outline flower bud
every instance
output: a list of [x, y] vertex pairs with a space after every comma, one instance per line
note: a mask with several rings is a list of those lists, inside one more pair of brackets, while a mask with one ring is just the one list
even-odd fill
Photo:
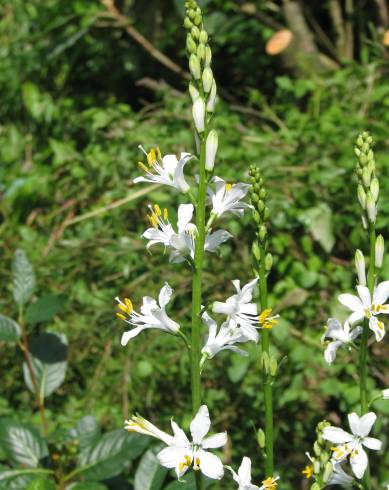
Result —
[[265, 226], [263, 225], [259, 227], [259, 230], [258, 235], [261, 242], [263, 242], [265, 239], [267, 234], [267, 230]]
[[203, 88], [205, 93], [207, 93], [211, 91], [213, 80], [213, 76], [211, 68], [207, 67], [206, 67], [203, 72], [202, 77]]
[[259, 246], [257, 241], [254, 241], [252, 245], [252, 252], [254, 256], [259, 263], [260, 260], [260, 251]]
[[367, 230], [368, 228], [368, 223], [366, 218], [363, 214], [362, 216], [362, 224], [363, 228]]
[[379, 182], [377, 178], [375, 177], [374, 177], [371, 182], [370, 187], [370, 191], [375, 202], [377, 202], [379, 194]]
[[200, 33], [199, 39], [200, 43], [206, 44], [208, 40], [208, 35], [206, 31], [204, 30], [203, 29]]
[[201, 76], [201, 73], [200, 62], [198, 58], [195, 54], [191, 54], [189, 60], [189, 65], [190, 71], [194, 79], [198, 80]]
[[355, 147], [354, 150], [357, 157], [359, 157], [361, 154], [361, 150], [359, 148]]
[[207, 171], [212, 171], [214, 167], [215, 158], [218, 147], [218, 135], [216, 131], [217, 130], [212, 129], [209, 133], [206, 140], [206, 152], [205, 167]]
[[358, 281], [359, 285], [366, 286], [366, 276], [365, 261], [363, 253], [359, 250], [357, 250], [355, 254], [355, 265], [358, 277]]
[[213, 79], [211, 90], [209, 96], [207, 103], [207, 111], [211, 113], [213, 112], [215, 107], [216, 101], [216, 94], [217, 92], [215, 80]]
[[320, 446], [316, 440], [313, 446], [313, 450], [316, 456], [320, 456], [321, 452], [321, 450]]
[[208, 46], [206, 46], [205, 51], [205, 62], [204, 60], [205, 66], [209, 66], [211, 65], [212, 57], [212, 52], [210, 47]]
[[325, 466], [324, 472], [323, 475], [323, 483], [327, 483], [329, 479], [333, 473], [333, 463], [331, 462], [327, 462]]
[[197, 55], [200, 61], [204, 61], [205, 59], [206, 53], [206, 49], [204, 44], [200, 43], [197, 48]]
[[375, 223], [377, 212], [377, 208], [370, 191], [367, 192], [366, 202], [366, 206], [367, 216], [369, 220], [371, 223]]
[[189, 18], [193, 20], [195, 18], [196, 14], [195, 10], [191, 9], [189, 10], [188, 10], [187, 14]]
[[204, 100], [200, 97], [198, 97], [194, 103], [193, 105], [192, 112], [195, 125], [196, 129], [198, 133], [203, 133], [204, 131], [205, 119], [205, 105]]
[[189, 30], [190, 29], [192, 28], [193, 24], [189, 17], [185, 17], [184, 22], [184, 27]]
[[198, 97], [200, 96], [199, 92], [192, 82], [190, 82], [189, 87], [189, 92], [193, 103], [194, 102], [195, 102]]
[[275, 357], [271, 356], [270, 359], [270, 375], [273, 377], [275, 377], [277, 372], [278, 365], [277, 361]]
[[384, 239], [382, 235], [380, 235], [376, 238], [375, 249], [375, 265], [377, 268], [381, 268], [383, 263], [384, 253]]
[[362, 179], [363, 183], [366, 188], [369, 188], [371, 180], [371, 173], [368, 167], [364, 167], [363, 170], [362, 175]]
[[196, 26], [200, 26], [202, 21], [202, 16], [200, 15], [196, 15], [194, 19], [194, 24], [195, 22]]
[[260, 448], [263, 449], [265, 446], [265, 437], [266, 439], [265, 432], [263, 431], [264, 430], [260, 428], [257, 432], [257, 441]]
[[186, 40], [186, 47], [188, 52], [194, 54], [195, 54], [197, 50], [197, 46], [195, 42], [190, 34], [188, 34]]
[[198, 40], [200, 35], [200, 31], [197, 26], [193, 26], [191, 30], [191, 34], [194, 40]]
[[366, 209], [366, 194], [361, 184], [359, 184], [357, 190], [358, 199], [362, 208], [362, 209]]
[[268, 273], [271, 269], [273, 264], [273, 258], [271, 254], [272, 253], [267, 253], [265, 259], [265, 269]]

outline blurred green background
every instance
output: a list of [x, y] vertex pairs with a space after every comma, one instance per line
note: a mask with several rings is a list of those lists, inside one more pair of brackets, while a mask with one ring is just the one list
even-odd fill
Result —
[[[56, 468], [75, 466], [72, 448], [61, 436], [82, 417], [93, 414], [105, 431], [120, 428], [128, 414], [137, 411], [166, 430], [171, 416], [184, 425], [190, 421], [189, 363], [176, 339], [153, 332], [144, 333], [123, 349], [119, 343], [124, 326], [115, 319], [114, 296], [130, 296], [137, 307], [145, 294], [156, 295], [165, 280], [176, 290], [172, 317], [189, 329], [191, 276], [185, 266], [170, 266], [159, 248], [148, 254], [140, 235], [146, 227], [146, 205], [154, 201], [173, 210], [181, 199], [167, 189], [153, 190], [131, 184], [142, 156], [137, 146], [159, 145], [163, 153], [193, 151], [190, 104], [185, 78], [175, 71], [187, 72], [182, 0], [123, 0], [114, 4], [95, 0], [0, 0], [0, 208], [1, 314], [16, 318], [18, 310], [12, 299], [11, 261], [17, 247], [25, 250], [38, 277], [33, 301], [48, 295], [65, 296], [51, 318], [30, 323], [28, 329], [32, 338], [44, 329], [68, 335], [69, 353], [66, 380], [47, 402], [51, 449], [60, 453]], [[257, 163], [263, 171], [270, 196], [271, 220], [271, 250], [274, 256], [270, 302], [283, 317], [273, 334], [275, 354], [284, 360], [275, 386], [276, 440], [276, 466], [285, 490], [307, 487], [300, 473], [315, 436], [314, 427], [322, 417], [339, 424], [344, 414], [359, 407], [355, 354], [342, 351], [333, 367], [325, 365], [320, 340], [327, 317], [345, 314], [337, 307], [337, 293], [350, 290], [355, 283], [352, 257], [356, 248], [367, 249], [356, 197], [353, 145], [358, 132], [366, 129], [373, 133], [381, 191], [378, 229], [388, 240], [389, 208], [389, 33], [388, 6], [385, 0], [271, 1], [202, 0], [206, 24], [212, 42], [214, 74], [221, 94], [214, 123], [220, 134], [216, 174], [233, 181], [247, 179], [248, 164]], [[263, 462], [254, 433], [263, 423], [263, 401], [257, 352], [252, 347], [249, 359], [224, 353], [209, 363], [204, 376], [205, 398], [217, 431], [227, 429], [232, 439], [224, 454], [224, 463], [237, 465], [245, 454], [254, 460], [256, 482], [263, 478]], [[232, 293], [231, 279], [251, 279], [250, 244], [254, 234], [249, 215], [220, 224], [235, 235], [222, 249], [219, 257], [207, 257], [204, 294], [210, 302]], [[22, 376], [22, 353], [0, 341], [0, 415], [39, 426], [39, 418]], [[371, 390], [389, 387], [387, 340], [372, 345]], [[111, 489], [132, 488], [139, 457], [126, 464], [120, 476], [105, 483]], [[385, 451], [373, 461], [373, 474], [382, 482], [389, 482], [389, 451]], [[382, 415], [376, 429], [387, 449], [388, 403], [376, 402], [375, 407]], [[284, 28], [293, 34], [292, 44], [284, 49], [273, 36]], [[235, 488], [230, 477], [212, 488]], [[154, 55], [153, 46], [167, 57], [163, 65]], [[1, 469], [9, 466], [5, 454], [0, 451]], [[383, 277], [389, 278], [389, 260], [384, 263]]]

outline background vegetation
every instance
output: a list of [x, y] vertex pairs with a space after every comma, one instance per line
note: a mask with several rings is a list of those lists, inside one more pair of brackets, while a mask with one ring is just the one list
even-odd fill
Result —
[[[139, 174], [136, 163], [141, 157], [137, 145], [160, 145], [163, 153], [191, 150], [190, 104], [186, 89], [185, 33], [182, 24], [183, 1], [163, 0], [125, 0], [114, 5], [107, 0], [4, 0], [0, 1], [0, 255], [2, 269], [0, 313], [17, 320], [18, 307], [12, 296], [12, 262], [16, 249], [24, 249], [36, 273], [36, 285], [26, 315], [28, 335], [34, 339], [44, 331], [67, 335], [68, 345], [66, 379], [47, 401], [49, 459], [43, 448], [40, 455], [58, 476], [75, 468], [86, 423], [94, 433], [119, 430], [128, 414], [136, 410], [165, 428], [173, 412], [178, 422], [189, 422], [188, 362], [176, 340], [148, 331], [124, 349], [119, 342], [123, 327], [114, 317], [114, 296], [128, 295], [137, 303], [165, 279], [176, 291], [174, 319], [188, 321], [190, 277], [184, 267], [168, 267], [160, 249], [149, 256], [139, 236], [146, 227], [146, 204], [152, 200], [173, 208], [171, 194], [163, 188], [133, 187], [132, 179]], [[358, 405], [358, 386], [348, 383], [356, 375], [354, 355], [342, 352], [344, 363], [329, 368], [323, 361], [320, 339], [328, 313], [337, 314], [337, 293], [354, 287], [352, 249], [366, 247], [359, 220], [355, 193], [353, 143], [358, 132], [367, 128], [374, 135], [381, 188], [379, 231], [388, 239], [389, 210], [389, 137], [388, 19], [385, 1], [345, 0], [323, 2], [202, 0], [208, 31], [212, 38], [215, 74], [221, 95], [215, 123], [221, 137], [217, 173], [234, 181], [247, 179], [247, 166], [253, 161], [261, 166], [270, 192], [272, 247], [275, 259], [270, 300], [283, 318], [274, 333], [277, 355], [285, 358], [275, 388], [277, 468], [282, 476], [282, 489], [305, 488], [300, 472], [313, 441], [315, 424], [325, 416], [334, 423]], [[220, 355], [206, 371], [206, 400], [218, 430], [228, 428], [233, 443], [224, 453], [225, 462], [237, 464], [245, 453], [255, 459], [255, 479], [261, 479], [263, 463], [254, 435], [263, 414], [257, 356], [254, 348], [248, 360], [234, 355]], [[26, 389], [22, 368], [23, 355], [16, 345], [0, 342], [1, 389], [0, 394], [0, 472], [31, 463], [8, 457], [6, 431], [11, 419], [42, 430], [32, 394]], [[223, 298], [233, 278], [249, 279], [252, 275], [250, 260], [251, 224], [249, 217], [225, 223], [236, 237], [222, 248], [222, 258], [208, 257], [205, 292], [211, 300]], [[114, 489], [147, 488], [133, 477], [146, 446], [137, 440], [115, 459], [121, 463], [106, 473], [81, 472], [79, 477]], [[374, 345], [373, 390], [389, 386], [387, 341]], [[276, 56], [269, 56], [265, 43], [283, 27], [294, 33], [293, 44]], [[0, 488], [25, 489], [35, 477], [30, 474], [0, 479]], [[383, 482], [389, 482], [389, 451], [372, 471]], [[154, 472], [154, 490], [171, 481], [169, 474]], [[389, 405], [378, 401], [374, 408], [389, 416]], [[212, 488], [232, 488], [229, 480]], [[389, 278], [389, 262], [385, 263], [383, 275]], [[42, 480], [36, 488], [53, 488]], [[387, 434], [380, 434], [387, 448]], [[76, 488], [100, 488], [98, 484]]]

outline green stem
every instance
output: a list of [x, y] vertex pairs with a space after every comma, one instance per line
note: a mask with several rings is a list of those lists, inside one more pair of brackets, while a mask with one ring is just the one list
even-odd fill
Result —
[[[368, 356], [369, 320], [365, 318], [363, 328], [360, 351], [359, 367], [360, 371], [360, 398], [361, 416], [368, 412], [369, 407], [367, 385], [368, 371], [367, 366]], [[376, 236], [374, 224], [371, 224], [369, 232], [370, 244], [370, 254], [369, 267], [367, 281], [371, 297], [373, 297], [373, 293], [375, 284], [375, 248]], [[370, 472], [369, 463], [364, 475], [362, 483], [365, 490], [371, 489]]]
[[[265, 370], [263, 377], [263, 383], [265, 406], [265, 448], [266, 452], [265, 469], [265, 477], [273, 477], [274, 467], [273, 442], [273, 400], [272, 385], [270, 375]], [[260, 247], [260, 271], [259, 278], [260, 300], [261, 311], [265, 310], [268, 306], [267, 295], [267, 283], [265, 265], [265, 251], [262, 245]], [[261, 334], [262, 352], [264, 354], [270, 355], [270, 333], [267, 329], [263, 329]]]
[[[191, 373], [192, 395], [192, 410], [194, 416], [201, 405], [201, 368], [200, 364], [201, 358], [201, 333], [202, 323], [201, 319], [202, 291], [202, 276], [205, 236], [205, 217], [206, 195], [206, 173], [205, 168], [206, 130], [201, 139], [200, 156], [200, 160], [198, 196], [196, 210], [196, 217], [197, 235], [195, 243], [194, 270], [192, 284], [192, 325], [191, 348]], [[204, 489], [204, 481], [200, 472], [196, 472], [196, 485], [198, 490]]]

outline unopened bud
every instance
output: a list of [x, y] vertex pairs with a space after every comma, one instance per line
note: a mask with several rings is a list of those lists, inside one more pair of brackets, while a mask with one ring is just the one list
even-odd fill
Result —
[[205, 62], [204, 60], [205, 66], [209, 66], [211, 65], [212, 57], [212, 52], [210, 47], [208, 46], [206, 46], [205, 51]]
[[200, 43], [197, 48], [197, 55], [200, 61], [204, 61], [205, 59], [206, 53], [206, 49], [204, 44]]
[[374, 200], [369, 190], [367, 193], [366, 202], [366, 206], [367, 216], [369, 220], [371, 223], [375, 223], [376, 219], [377, 212], [377, 208]]
[[316, 456], [320, 456], [321, 452], [321, 450], [320, 446], [316, 440], [313, 446], [313, 450]]
[[354, 150], [357, 157], [359, 157], [361, 154], [361, 152], [359, 148], [355, 147]]
[[381, 268], [383, 263], [384, 251], [384, 239], [382, 235], [380, 235], [376, 238], [375, 249], [375, 265], [377, 268]]
[[211, 113], [213, 112], [216, 104], [216, 94], [217, 92], [215, 80], [213, 79], [211, 90], [208, 98], [207, 105], [207, 111]]
[[369, 188], [371, 180], [371, 173], [368, 168], [369, 167], [364, 167], [363, 170], [362, 175], [362, 179], [363, 183], [366, 188]]
[[263, 242], [265, 239], [267, 234], [267, 230], [265, 226], [263, 226], [263, 225], [259, 227], [259, 230], [258, 235], [261, 242]]
[[359, 135], [357, 140], [356, 142], [357, 146], [361, 148], [364, 142], [362, 135]]
[[259, 246], [257, 241], [254, 241], [252, 245], [252, 252], [255, 258], [259, 263], [260, 260], [260, 251]]
[[198, 97], [200, 96], [199, 92], [196, 87], [195, 87], [193, 83], [190, 83], [189, 86], [189, 92], [193, 103], [194, 102], [195, 102]]
[[321, 486], [316, 482], [315, 482], [311, 485], [310, 490], [321, 490]]
[[208, 35], [206, 31], [204, 30], [203, 29], [200, 33], [199, 39], [200, 43], [206, 44], [208, 40]]
[[358, 281], [359, 285], [366, 286], [366, 276], [365, 261], [363, 253], [359, 250], [357, 250], [355, 254], [355, 265], [358, 277]]
[[260, 427], [257, 432], [257, 441], [260, 448], [262, 449], [265, 447], [265, 443], [266, 439], [265, 433]]
[[212, 86], [213, 78], [212, 70], [208, 67], [206, 67], [203, 72], [202, 77], [203, 88], [205, 93], [207, 93], [211, 90]]
[[195, 18], [196, 14], [195, 10], [191, 9], [189, 9], [187, 13], [188, 17], [193, 20]]
[[333, 463], [331, 462], [327, 462], [325, 466], [324, 472], [323, 475], [323, 483], [327, 483], [329, 479], [333, 473]]
[[195, 125], [196, 129], [198, 133], [203, 133], [204, 131], [205, 119], [205, 104], [202, 98], [198, 97], [194, 103], [193, 105], [192, 112]]
[[371, 182], [370, 187], [370, 191], [375, 202], [377, 202], [379, 194], [379, 182], [377, 178], [375, 177], [374, 177]]
[[272, 253], [267, 253], [265, 259], [265, 268], [268, 273], [271, 269], [273, 264], [273, 258], [271, 254]]
[[198, 40], [200, 35], [200, 31], [197, 26], [193, 26], [191, 30], [191, 34], [194, 40]]
[[190, 53], [195, 54], [197, 50], [197, 46], [193, 38], [190, 34], [188, 34], [186, 39], [186, 43], [187, 51]]
[[366, 194], [361, 184], [359, 184], [357, 190], [358, 199], [362, 208], [362, 209], [366, 209]]
[[193, 24], [189, 17], [185, 17], [184, 22], [184, 27], [189, 30], [190, 29], [192, 28]]
[[209, 133], [207, 137], [206, 144], [206, 152], [205, 167], [207, 171], [212, 171], [214, 167], [216, 152], [217, 154], [218, 144], [218, 135], [216, 131], [217, 130], [212, 129]]
[[278, 366], [277, 361], [275, 357], [271, 356], [270, 359], [270, 375], [273, 377], [277, 376], [276, 375]]
[[202, 16], [200, 15], [196, 15], [194, 19], [194, 24], [195, 22], [196, 26], [200, 26], [202, 21]]
[[198, 80], [201, 76], [201, 73], [200, 62], [196, 54], [191, 54], [189, 60], [189, 65], [190, 71], [194, 79]]
[[368, 223], [366, 218], [363, 214], [362, 217], [362, 225], [364, 229], [368, 229]]

